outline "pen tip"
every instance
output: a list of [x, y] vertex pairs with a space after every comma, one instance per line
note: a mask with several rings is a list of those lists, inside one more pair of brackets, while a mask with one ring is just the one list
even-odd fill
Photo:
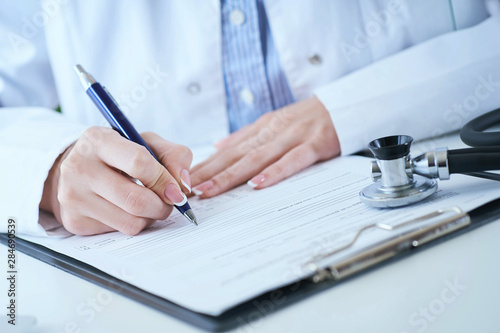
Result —
[[191, 209], [189, 209], [183, 214], [189, 221], [197, 226], [198, 226], [198, 223], [196, 217]]

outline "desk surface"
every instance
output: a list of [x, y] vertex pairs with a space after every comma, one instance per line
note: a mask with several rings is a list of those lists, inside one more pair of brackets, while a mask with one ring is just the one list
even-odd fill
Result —
[[[500, 252], [500, 220], [404, 259], [360, 276], [282, 310], [278, 311], [237, 330], [237, 332], [495, 332], [500, 332], [500, 296], [498, 256]], [[111, 292], [22, 254], [18, 253], [18, 315], [29, 322], [32, 316], [36, 318], [36, 324], [23, 330], [14, 330], [5, 323], [6, 317], [1, 315], [0, 332], [6, 332], [199, 332], [198, 329], [122, 296]], [[0, 285], [1, 304], [6, 304], [7, 279], [2, 278]], [[6, 273], [7, 249], [3, 244], [0, 248], [1, 266]]]

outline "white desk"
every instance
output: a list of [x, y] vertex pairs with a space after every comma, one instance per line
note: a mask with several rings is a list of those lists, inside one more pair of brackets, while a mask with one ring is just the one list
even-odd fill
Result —
[[[456, 332], [500, 332], [500, 267], [498, 258], [500, 254], [500, 220], [437, 246], [334, 287], [237, 330], [237, 332]], [[35, 316], [38, 324], [28, 329], [13, 332], [164, 332], [199, 332], [198, 329], [117, 294], [111, 294], [104, 289], [24, 255], [18, 253], [18, 315]], [[0, 285], [1, 305], [5, 309], [7, 281], [2, 277]], [[5, 273], [7, 248], [0, 245], [1, 266]], [[455, 290], [456, 297], [445, 281], [453, 284], [456, 279], [466, 290]], [[6, 332], [4, 322], [6, 318], [2, 309], [0, 332]], [[431, 307], [427, 319], [419, 313], [420, 309]], [[96, 310], [85, 304], [94, 300]], [[412, 326], [411, 319], [416, 321], [417, 326]]]

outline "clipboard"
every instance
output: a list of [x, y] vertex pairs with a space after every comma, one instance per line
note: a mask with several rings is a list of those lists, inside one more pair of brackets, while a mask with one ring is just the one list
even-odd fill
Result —
[[[496, 199], [469, 212], [464, 212], [457, 207], [441, 209], [421, 217], [392, 226], [378, 223], [367, 226], [357, 232], [352, 241], [338, 249], [316, 256], [304, 264], [312, 272], [307, 278], [266, 293], [233, 308], [218, 316], [210, 316], [192, 311], [116, 278], [85, 263], [37, 244], [16, 237], [16, 250], [111, 291], [115, 292], [167, 314], [175, 317], [187, 323], [212, 332], [223, 332], [250, 323], [297, 302], [359, 275], [397, 261], [467, 232], [500, 218], [500, 199]], [[353, 246], [365, 230], [376, 228], [387, 231], [391, 236], [378, 243], [371, 244], [355, 252], [348, 257], [322, 264], [325, 260]], [[0, 234], [0, 242], [7, 245], [8, 239], [6, 234]], [[420, 227], [418, 222], [427, 221], [434, 218], [435, 222]], [[276, 302], [277, 294], [282, 301]], [[412, 229], [411, 225], [419, 226]], [[405, 232], [398, 232], [405, 228]]]

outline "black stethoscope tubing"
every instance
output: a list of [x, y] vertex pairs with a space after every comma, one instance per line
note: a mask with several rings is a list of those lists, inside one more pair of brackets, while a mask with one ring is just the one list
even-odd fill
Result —
[[450, 173], [460, 173], [472, 176], [500, 181], [500, 174], [493, 173], [484, 171], [500, 170], [500, 131], [484, 132], [494, 126], [500, 124], [500, 109], [498, 109], [487, 113], [472, 120], [465, 125], [460, 132], [460, 136], [463, 142], [474, 148], [457, 149], [448, 151], [448, 167]]

